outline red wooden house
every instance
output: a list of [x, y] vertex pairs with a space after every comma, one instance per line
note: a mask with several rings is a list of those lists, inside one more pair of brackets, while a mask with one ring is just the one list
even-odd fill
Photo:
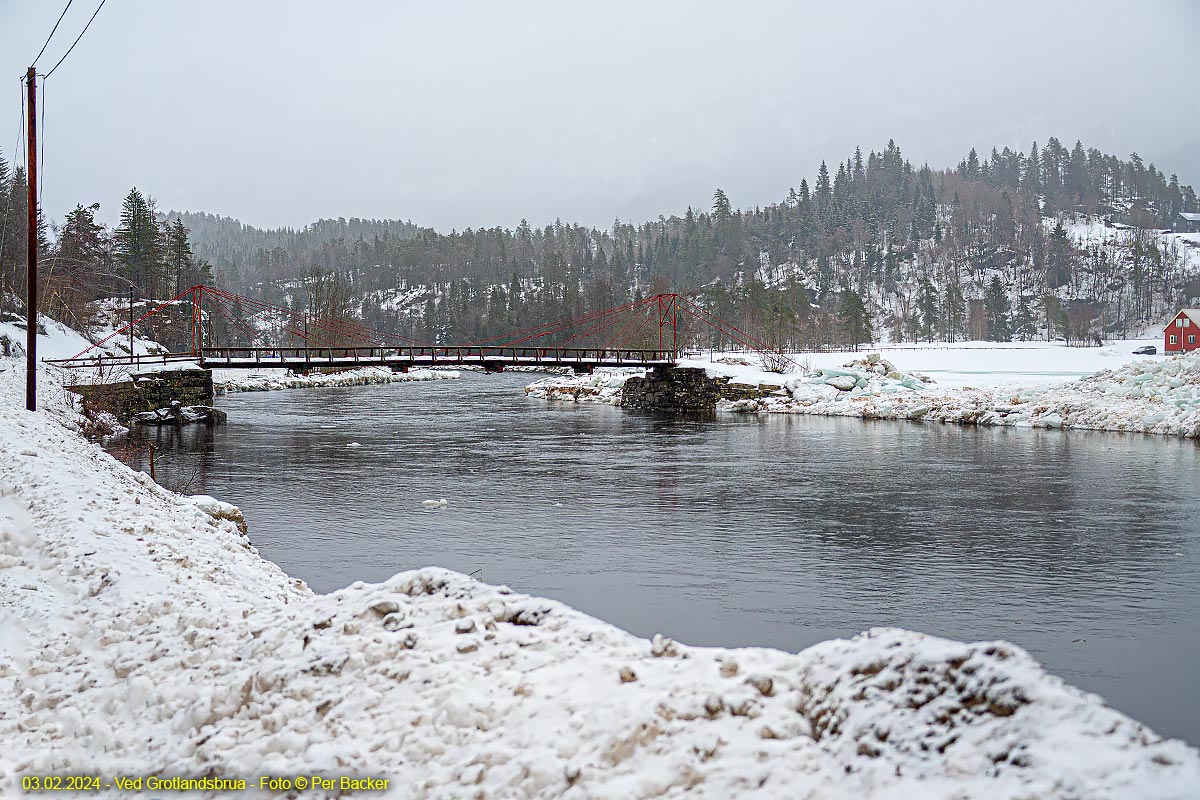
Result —
[[1200, 349], [1200, 309], [1182, 309], [1168, 324], [1164, 330], [1164, 352], [1185, 352]]

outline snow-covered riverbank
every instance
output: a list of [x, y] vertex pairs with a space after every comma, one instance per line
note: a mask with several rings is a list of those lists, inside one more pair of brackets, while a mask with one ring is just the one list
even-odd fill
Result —
[[15, 794], [20, 775], [121, 774], [245, 777], [321, 772], [389, 777], [390, 797], [656, 797], [660, 796], [737, 797], [999, 797], [1184, 798], [1200, 783], [1200, 754], [1178, 742], [1160, 740], [1144, 727], [1042, 671], [1024, 651], [1004, 643], [962, 644], [899, 630], [876, 630], [853, 640], [827, 642], [796, 654], [760, 649], [722, 650], [640, 639], [552, 601], [528, 597], [439, 569], [424, 569], [318, 596], [258, 556], [229, 505], [170, 494], [81, 439], [62, 398], [46, 392], [47, 408], [33, 415], [22, 410], [19, 365], [0, 361], [0, 695], [0, 794]]
[[253, 391], [265, 391], [298, 388], [363, 385], [460, 378], [460, 373], [455, 370], [414, 369], [406, 373], [393, 372], [389, 369], [378, 367], [364, 367], [330, 373], [313, 372], [307, 375], [297, 374], [278, 369], [255, 371], [219, 369], [213, 371], [214, 390], [219, 394]]
[[[943, 387], [922, 374], [906, 372], [877, 354], [865, 355], [841, 366], [813, 368], [798, 374], [783, 375], [766, 372], [748, 363], [680, 362], [685, 366], [704, 366], [711, 377], [728, 377], [735, 382], [764, 389], [768, 394], [760, 398], [720, 401], [717, 411], [752, 413], [780, 413], [859, 417], [869, 419], [901, 419], [984, 425], [1120, 431], [1200, 438], [1200, 353], [1139, 360], [1074, 381], [1048, 386], [1020, 387]], [[619, 403], [628, 372], [600, 371], [593, 375], [552, 377], [531, 384], [525, 391], [529, 396], [562, 401]]]

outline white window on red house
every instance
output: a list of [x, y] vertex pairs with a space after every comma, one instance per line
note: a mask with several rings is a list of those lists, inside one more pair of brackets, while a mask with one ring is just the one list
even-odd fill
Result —
[[1188, 344], [1195, 344], [1196, 340], [1196, 338], [1195, 334], [1192, 334], [1188, 336]]
[[1177, 336], [1172, 334], [1171, 336], [1170, 334], [1170, 343], [1173, 345], [1178, 343], [1178, 341]]

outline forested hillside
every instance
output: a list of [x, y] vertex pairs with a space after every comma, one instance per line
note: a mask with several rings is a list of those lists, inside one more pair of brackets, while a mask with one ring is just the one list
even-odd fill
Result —
[[411, 223], [394, 220], [369, 220], [357, 219], [319, 220], [299, 230], [289, 228], [262, 230], [243, 224], [234, 219], [201, 212], [181, 212], [171, 211], [159, 216], [164, 220], [181, 220], [190, 231], [199, 253], [221, 271], [234, 284], [240, 285], [243, 271], [257, 281], [273, 275], [288, 275], [292, 265], [300, 263], [326, 270], [345, 269], [350, 260], [350, 245], [359, 240], [408, 238], [420, 229]]
[[[1194, 190], [1134, 155], [1124, 159], [1052, 140], [1025, 153], [1003, 148], [981, 158], [973, 149], [953, 170], [912, 165], [895, 144], [819, 167], [811, 184], [804, 178], [776, 204], [743, 209], [718, 188], [709, 207], [638, 224], [616, 221], [606, 231], [563, 222], [441, 233], [398, 220], [324, 219], [302, 229], [258, 230], [228, 218], [186, 211], [155, 215], [153, 201], [132, 190], [115, 232], [94, 223], [95, 207], [79, 207], [45, 237], [46, 277], [58, 302], [78, 313], [78, 299], [112, 293], [130, 281], [148, 296], [168, 297], [212, 272], [221, 287], [324, 316], [359, 315], [371, 325], [427, 341], [470, 341], [573, 317], [662, 291], [688, 292], [724, 319], [755, 329], [779, 347], [818, 348], [873, 340], [1059, 338], [1083, 344], [1137, 330], [1200, 295], [1200, 237], [1166, 233], [1182, 211], [1200, 211]], [[24, 269], [23, 225], [9, 228], [0, 276], [10, 299], [19, 293]], [[7, 194], [23, 220], [24, 191], [0, 162]]]
[[472, 340], [615, 305], [640, 295], [667, 290], [697, 293], [719, 316], [764, 330], [781, 346], [816, 347], [878, 338], [927, 339], [1068, 337], [1081, 343], [1125, 332], [1151, 322], [1196, 294], [1200, 254], [1184, 240], [1160, 234], [1182, 210], [1198, 210], [1195, 191], [1134, 155], [1126, 160], [1053, 139], [1024, 153], [1003, 148], [981, 158], [973, 149], [954, 170], [913, 166], [892, 141], [879, 152], [856, 152], [832, 167], [822, 162], [813, 181], [803, 179], [778, 203], [743, 210], [718, 189], [710, 207], [635, 225], [617, 220], [607, 231], [559, 222], [544, 227], [490, 228], [444, 234], [398, 222], [366, 220], [323, 221], [301, 231], [261, 231], [203, 215], [184, 215], [199, 253], [216, 264], [221, 282], [276, 302], [304, 303], [294, 290], [298, 279], [340, 286], [323, 296], [343, 297], [372, 324], [429, 340]]

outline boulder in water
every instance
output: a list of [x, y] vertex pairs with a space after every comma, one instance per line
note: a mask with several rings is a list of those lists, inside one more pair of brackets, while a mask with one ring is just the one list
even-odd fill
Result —
[[209, 425], [226, 424], [228, 414], [211, 406], [198, 405], [184, 406], [177, 402], [173, 402], [170, 406], [136, 414], [132, 419], [133, 423], [145, 425], [178, 425], [199, 423]]

